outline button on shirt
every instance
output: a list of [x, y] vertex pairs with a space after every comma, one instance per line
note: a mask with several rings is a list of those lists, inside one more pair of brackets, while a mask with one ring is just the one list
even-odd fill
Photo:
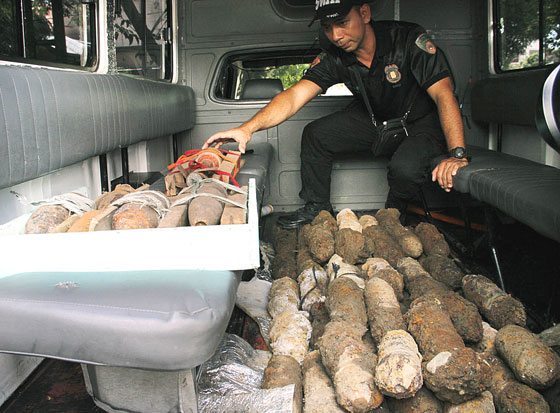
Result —
[[[412, 105], [411, 112], [408, 117], [409, 123], [432, 112], [438, 112], [435, 104], [426, 91], [431, 85], [444, 78], [452, 76], [444, 54], [430, 42], [423, 27], [413, 23], [393, 21], [378, 21], [372, 23], [376, 38], [376, 49], [374, 59], [369, 69], [358, 61], [353, 53], [347, 53], [333, 45], [319, 56], [320, 61], [308, 69], [303, 78], [314, 82], [325, 91], [332, 85], [344, 82], [353, 94], [361, 99], [355, 71], [360, 72], [368, 99], [378, 121], [402, 117]], [[356, 71], [350, 70], [351, 65]]]

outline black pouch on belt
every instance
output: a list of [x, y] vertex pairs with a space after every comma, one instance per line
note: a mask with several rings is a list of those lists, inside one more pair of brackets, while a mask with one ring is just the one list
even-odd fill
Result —
[[406, 125], [406, 117], [401, 118], [390, 119], [381, 123], [376, 125], [379, 137], [372, 145], [371, 150], [374, 156], [381, 156], [390, 155], [395, 152], [395, 151], [404, 139], [409, 134]]
[[411, 111], [414, 101], [418, 92], [417, 88], [412, 95], [406, 112], [402, 117], [391, 119], [378, 123], [375, 117], [367, 96], [366, 90], [362, 80], [360, 72], [356, 69], [350, 68], [356, 77], [359, 90], [372, 121], [377, 130], [378, 138], [374, 142], [371, 149], [374, 156], [384, 156], [393, 154], [408, 134], [407, 125], [406, 121], [408, 116]]

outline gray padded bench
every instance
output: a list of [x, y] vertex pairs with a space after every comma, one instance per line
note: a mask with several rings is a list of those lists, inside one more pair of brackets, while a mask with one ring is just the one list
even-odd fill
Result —
[[[0, 269], [0, 353], [56, 358], [82, 363], [86, 384], [97, 405], [110, 412], [173, 412], [196, 411], [195, 368], [212, 356], [224, 333], [235, 304], [235, 295], [242, 271], [218, 270], [157, 270], [159, 260], [179, 260], [174, 256], [150, 256], [150, 239], [138, 238], [138, 245], [129, 247], [139, 253], [133, 258], [152, 270], [86, 271], [37, 271]], [[8, 187], [119, 147], [192, 128], [194, 121], [194, 94], [189, 87], [140, 80], [124, 76], [0, 66], [0, 96], [20, 101], [20, 105], [3, 105], [0, 115], [5, 126], [0, 131], [0, 188]], [[245, 156], [246, 164], [238, 176], [241, 185], [254, 178], [260, 201], [265, 190], [272, 147], [267, 143], [251, 145], [252, 152]], [[102, 267], [103, 254], [96, 254], [97, 267]], [[191, 267], [205, 268], [204, 262]], [[258, 242], [258, 234], [250, 239]], [[30, 237], [47, 237], [51, 235], [36, 235]], [[29, 237], [21, 241], [29, 244]], [[105, 251], [117, 255], [119, 251]], [[40, 245], [40, 239], [31, 243]]]
[[196, 405], [193, 383], [194, 368], [210, 358], [221, 340], [234, 306], [239, 277], [232, 271], [203, 271], [131, 272], [78, 273], [29, 273], [17, 274], [0, 279], [0, 349], [5, 352], [50, 357], [82, 363], [88, 389], [98, 405], [109, 411], [164, 412], [186, 411]]
[[[518, 157], [477, 147], [470, 147], [469, 151], [472, 156], [472, 161], [467, 167], [460, 169], [455, 179], [454, 188], [461, 193], [467, 193], [474, 198], [498, 209], [547, 237], [560, 242], [560, 169], [548, 166]], [[560, 66], [553, 70], [527, 72], [523, 82], [519, 83], [514, 76], [498, 77], [477, 82], [473, 88], [472, 95], [473, 119], [480, 122], [491, 123], [501, 123], [537, 127], [538, 131], [551, 147], [560, 152], [560, 112], [559, 108]], [[536, 102], [536, 111], [527, 109], [527, 102]]]
[[191, 129], [194, 125], [194, 114], [195, 102], [194, 91], [188, 87], [140, 79], [122, 75], [103, 75], [83, 72], [0, 65], [0, 87], [2, 104], [0, 111], [0, 189], [39, 177], [80, 161], [146, 140], [153, 139]]
[[477, 147], [470, 147], [469, 152], [472, 156], [472, 160], [469, 165], [458, 172], [454, 186], [457, 191], [470, 194], [473, 198], [495, 207], [510, 216], [527, 225], [543, 235], [560, 242], [560, 170], [525, 159]]

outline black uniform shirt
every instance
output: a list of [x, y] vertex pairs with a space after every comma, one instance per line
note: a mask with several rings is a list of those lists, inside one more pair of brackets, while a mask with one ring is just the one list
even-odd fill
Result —
[[360, 63], [352, 53], [347, 53], [333, 45], [319, 56], [320, 61], [308, 69], [303, 78], [314, 82], [325, 91], [332, 85], [342, 82], [361, 100], [356, 75], [349, 67], [359, 68], [370, 104], [378, 121], [402, 117], [410, 106], [412, 100], [414, 100], [408, 120], [413, 121], [437, 110], [435, 104], [425, 90], [443, 78], [452, 76], [444, 55], [428, 38], [424, 29], [417, 24], [397, 21], [372, 21], [377, 43], [374, 59], [370, 69]]

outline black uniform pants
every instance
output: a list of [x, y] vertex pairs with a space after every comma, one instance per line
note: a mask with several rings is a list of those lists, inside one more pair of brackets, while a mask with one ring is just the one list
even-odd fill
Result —
[[[330, 202], [330, 193], [332, 163], [337, 154], [350, 153], [371, 153], [371, 147], [378, 136], [367, 111], [359, 101], [354, 101], [347, 108], [311, 122], [304, 129], [301, 144], [301, 172], [302, 188], [299, 195], [305, 202]], [[409, 134], [392, 155], [388, 167], [388, 181], [390, 188], [390, 197], [404, 199], [414, 199], [418, 193], [420, 185], [426, 181], [431, 171], [431, 159], [446, 153], [446, 142], [436, 113], [434, 112], [410, 124], [407, 129]]]

